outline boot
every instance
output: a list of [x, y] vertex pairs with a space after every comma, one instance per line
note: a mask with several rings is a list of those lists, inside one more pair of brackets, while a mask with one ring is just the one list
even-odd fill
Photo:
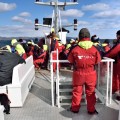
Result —
[[97, 114], [98, 114], [97, 110], [96, 109], [92, 112], [88, 111], [88, 114], [92, 115]]

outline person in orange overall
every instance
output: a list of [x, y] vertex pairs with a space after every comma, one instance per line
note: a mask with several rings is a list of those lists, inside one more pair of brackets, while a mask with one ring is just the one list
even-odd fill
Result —
[[113, 65], [113, 84], [112, 91], [113, 93], [118, 92], [118, 96], [117, 94], [116, 99], [120, 101], [120, 92], [119, 94], [120, 90], [120, 70], [119, 72], [120, 66], [120, 30], [118, 30], [116, 34], [117, 39], [116, 43], [112, 48], [111, 50], [106, 53], [105, 57], [113, 58], [115, 61]]
[[90, 33], [87, 28], [82, 28], [79, 33], [79, 41], [78, 45], [74, 46], [71, 50], [68, 55], [68, 61], [73, 64], [74, 67], [73, 72], [73, 78], [72, 83], [73, 87], [72, 96], [72, 101], [70, 111], [75, 112], [73, 113], [78, 113], [79, 111], [81, 100], [82, 99], [83, 87], [85, 84], [85, 90], [87, 102], [87, 109], [89, 114], [98, 114], [98, 113], [95, 108], [96, 100], [95, 91], [97, 75], [96, 73], [95, 66], [97, 64], [101, 61], [101, 57], [99, 52], [93, 45], [93, 44], [90, 39]]

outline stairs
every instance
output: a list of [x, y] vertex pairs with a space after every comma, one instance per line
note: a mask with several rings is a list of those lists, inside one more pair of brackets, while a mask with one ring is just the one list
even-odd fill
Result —
[[60, 81], [59, 86], [59, 96], [60, 106], [65, 105], [70, 105], [71, 104], [72, 92], [72, 85], [71, 81], [65, 81], [67, 82]]
[[[60, 72], [59, 88], [59, 90], [58, 92], [56, 88], [56, 93], [58, 93], [59, 95], [56, 94], [56, 102], [58, 106], [58, 107], [66, 105], [71, 105], [72, 93], [72, 80], [71, 71], [69, 72], [70, 71], [65, 72], [67, 71], [62, 71], [62, 73]], [[86, 104], [85, 96], [84, 93], [81, 101], [81, 104]], [[69, 74], [71, 75], [68, 75]]]

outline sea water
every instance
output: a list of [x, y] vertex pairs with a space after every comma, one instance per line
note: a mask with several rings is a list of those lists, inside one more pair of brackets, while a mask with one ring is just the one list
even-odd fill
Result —
[[[6, 45], [10, 45], [11, 44], [11, 40], [0, 40], [0, 47], [2, 47]], [[69, 42], [72, 38], [70, 37], [68, 37], [67, 40], [68, 44]], [[103, 43], [105, 39], [101, 39], [100, 42]], [[112, 46], [112, 41], [114, 40], [110, 39], [109, 40]], [[34, 40], [33, 40], [36, 44], [38, 42]], [[73, 39], [74, 39], [75, 38], [73, 38]]]
[[11, 43], [11, 41], [9, 40], [0, 40], [0, 47], [2, 47], [6, 45], [10, 45]]

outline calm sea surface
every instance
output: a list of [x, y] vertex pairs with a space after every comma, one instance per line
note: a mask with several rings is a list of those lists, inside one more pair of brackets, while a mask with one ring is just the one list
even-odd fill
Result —
[[[10, 45], [11, 44], [11, 40], [0, 40], [0, 47], [2, 47], [6, 45]], [[67, 38], [68, 43], [69, 42], [71, 38]], [[101, 43], [105, 40], [103, 39], [99, 40], [101, 41]], [[111, 45], [113, 40], [111, 39], [110, 39], [110, 40]]]
[[2, 47], [6, 45], [10, 45], [11, 41], [9, 40], [0, 40], [0, 47]]

